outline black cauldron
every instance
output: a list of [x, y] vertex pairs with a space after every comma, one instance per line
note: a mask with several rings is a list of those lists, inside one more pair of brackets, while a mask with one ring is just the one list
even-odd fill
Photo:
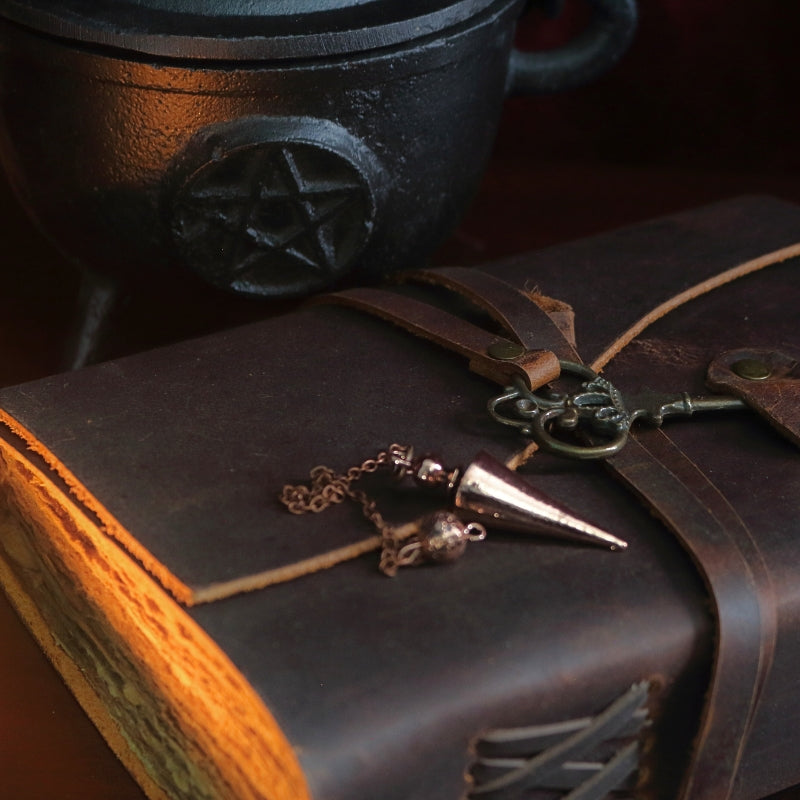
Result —
[[593, 0], [590, 28], [561, 51], [524, 55], [511, 48], [515, 25], [526, 4], [518, 0], [141, 0], [0, 0], [0, 154], [13, 186], [29, 213], [69, 257], [120, 276], [189, 269], [213, 286], [245, 295], [292, 297], [423, 262], [457, 222], [476, 187], [490, 150], [503, 101], [509, 92], [562, 90], [584, 82], [612, 64], [626, 48], [635, 27], [635, 0]]

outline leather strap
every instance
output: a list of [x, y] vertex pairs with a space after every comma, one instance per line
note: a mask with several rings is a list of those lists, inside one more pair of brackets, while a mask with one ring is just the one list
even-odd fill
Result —
[[[645, 502], [675, 534], [696, 563], [712, 598], [717, 628], [714, 663], [707, 698], [681, 795], [683, 800], [718, 800], [730, 795], [757, 704], [772, 661], [776, 632], [776, 609], [771, 583], [758, 550], [740, 517], [708, 479], [659, 429], [641, 437], [646, 445], [633, 436], [622, 452], [608, 462], [609, 468]], [[458, 281], [449, 269], [441, 282], [452, 288], [482, 291], [482, 306], [502, 307], [507, 326], [521, 331], [533, 304], [503, 288], [495, 290], [501, 280], [468, 277], [465, 270], [458, 270]], [[564, 357], [564, 343], [559, 347], [552, 337], [560, 335], [545, 315], [533, 314], [537, 321], [536, 338]], [[581, 362], [571, 346], [569, 359]], [[427, 280], [436, 280], [430, 271]], [[549, 332], [540, 329], [549, 325]]]
[[716, 621], [716, 638], [713, 670], [697, 736], [681, 794], [682, 800], [720, 800], [730, 795], [761, 691], [770, 669], [776, 638], [776, 602], [767, 570], [756, 545], [740, 517], [710, 481], [661, 430], [651, 430], [640, 436], [631, 436], [624, 449], [607, 462], [608, 468], [638, 495], [677, 537], [694, 561], [708, 588]]
[[762, 416], [787, 439], [800, 447], [800, 375], [798, 371], [800, 359], [781, 351], [758, 348], [749, 348], [725, 352], [714, 359], [708, 369], [707, 382], [710, 387], [724, 393], [736, 395]]
[[514, 378], [521, 378], [529, 389], [535, 389], [557, 378], [560, 373], [558, 358], [550, 351], [542, 349], [527, 349], [517, 337], [513, 340], [489, 332], [441, 309], [399, 293], [369, 288], [357, 288], [322, 296], [317, 302], [341, 304], [376, 315], [420, 336], [469, 358], [470, 370], [502, 385], [511, 384]]
[[574, 315], [570, 306], [562, 302], [537, 293], [524, 293], [502, 280], [488, 273], [466, 267], [444, 267], [413, 271], [400, 275], [403, 281], [439, 285], [456, 292], [486, 312], [521, 344], [530, 349], [542, 348], [554, 352], [560, 359], [577, 360], [573, 323]]

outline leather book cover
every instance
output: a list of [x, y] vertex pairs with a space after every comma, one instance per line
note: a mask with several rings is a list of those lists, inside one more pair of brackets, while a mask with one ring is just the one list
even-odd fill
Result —
[[[18, 609], [101, 731], [150, 797], [381, 800], [538, 797], [537, 791], [601, 798], [611, 791], [646, 797], [757, 798], [800, 781], [794, 720], [800, 711], [796, 682], [799, 451], [770, 421], [770, 409], [715, 412], [637, 429], [626, 454], [603, 461], [576, 461], [532, 449], [524, 433], [490, 419], [486, 403], [503, 388], [469, 370], [468, 359], [358, 309], [316, 303], [286, 316], [0, 391], [2, 413], [0, 579]], [[648, 392], [707, 394], [706, 370], [721, 353], [748, 348], [800, 352], [798, 261], [787, 258], [702, 293], [639, 330], [636, 325], [654, 309], [725, 272], [796, 243], [800, 209], [770, 198], [746, 197], [483, 267], [522, 293], [540, 292], [573, 307], [577, 351], [586, 364], [597, 360], [626, 330], [634, 333], [602, 371], [625, 395]], [[307, 482], [309, 470], [320, 463], [341, 472], [370, 458], [395, 441], [463, 467], [485, 450], [558, 503], [629, 543], [621, 553], [538, 535], [492, 529], [453, 563], [402, 568], [391, 578], [381, 573], [374, 529], [357, 503], [341, 502], [318, 514], [292, 515], [278, 499], [283, 485]], [[363, 483], [388, 519], [400, 526], [447, 501], [374, 475]], [[439, 288], [388, 288], [482, 324], [486, 322], [468, 303]], [[626, 721], [607, 723], [632, 697], [640, 693]], [[657, 487], [641, 489], [640, 473], [658, 471]], [[673, 485], [690, 500], [670, 502]]]

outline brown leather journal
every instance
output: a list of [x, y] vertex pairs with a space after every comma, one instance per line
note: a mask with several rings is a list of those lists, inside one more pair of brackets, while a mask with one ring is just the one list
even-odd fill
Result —
[[[800, 782], [796, 720], [800, 712], [797, 565], [800, 561], [798, 420], [800, 331], [800, 209], [770, 198], [744, 198], [472, 270], [432, 270], [381, 290], [357, 290], [271, 320], [2, 391], [0, 578], [18, 610], [101, 731], [150, 797], [435, 800], [555, 797], [757, 798]], [[629, 543], [622, 552], [492, 527], [454, 563], [403, 568], [391, 579], [378, 570], [381, 542], [359, 504], [345, 500], [317, 514], [292, 515], [277, 498], [285, 484], [300, 484], [318, 463], [342, 472], [394, 442], [406, 443], [464, 466], [485, 450], [560, 505]], [[534, 447], [521, 426], [499, 424], [486, 410], [506, 382], [534, 389], [557, 378], [559, 361], [594, 365], [625, 397], [724, 395], [744, 399], [746, 407], [665, 420], [661, 428], [640, 420], [618, 453], [597, 461], [563, 457]], [[391, 523], [401, 526], [447, 501], [388, 479], [380, 470], [359, 483]], [[588, 446], [607, 438], [593, 429]]]

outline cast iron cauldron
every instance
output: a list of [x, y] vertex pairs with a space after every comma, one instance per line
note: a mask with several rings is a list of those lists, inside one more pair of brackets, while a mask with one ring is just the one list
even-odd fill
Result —
[[635, 25], [635, 0], [593, 0], [590, 28], [560, 52], [526, 56], [512, 50], [513, 29], [526, 4], [520, 0], [123, 0], [0, 0], [0, 142], [3, 162], [16, 192], [39, 225], [70, 257], [121, 276], [188, 268], [216, 287], [247, 295], [296, 296], [422, 262], [457, 222], [476, 187], [492, 143], [503, 99], [509, 91], [555, 91], [583, 83], [613, 63], [627, 46]]

